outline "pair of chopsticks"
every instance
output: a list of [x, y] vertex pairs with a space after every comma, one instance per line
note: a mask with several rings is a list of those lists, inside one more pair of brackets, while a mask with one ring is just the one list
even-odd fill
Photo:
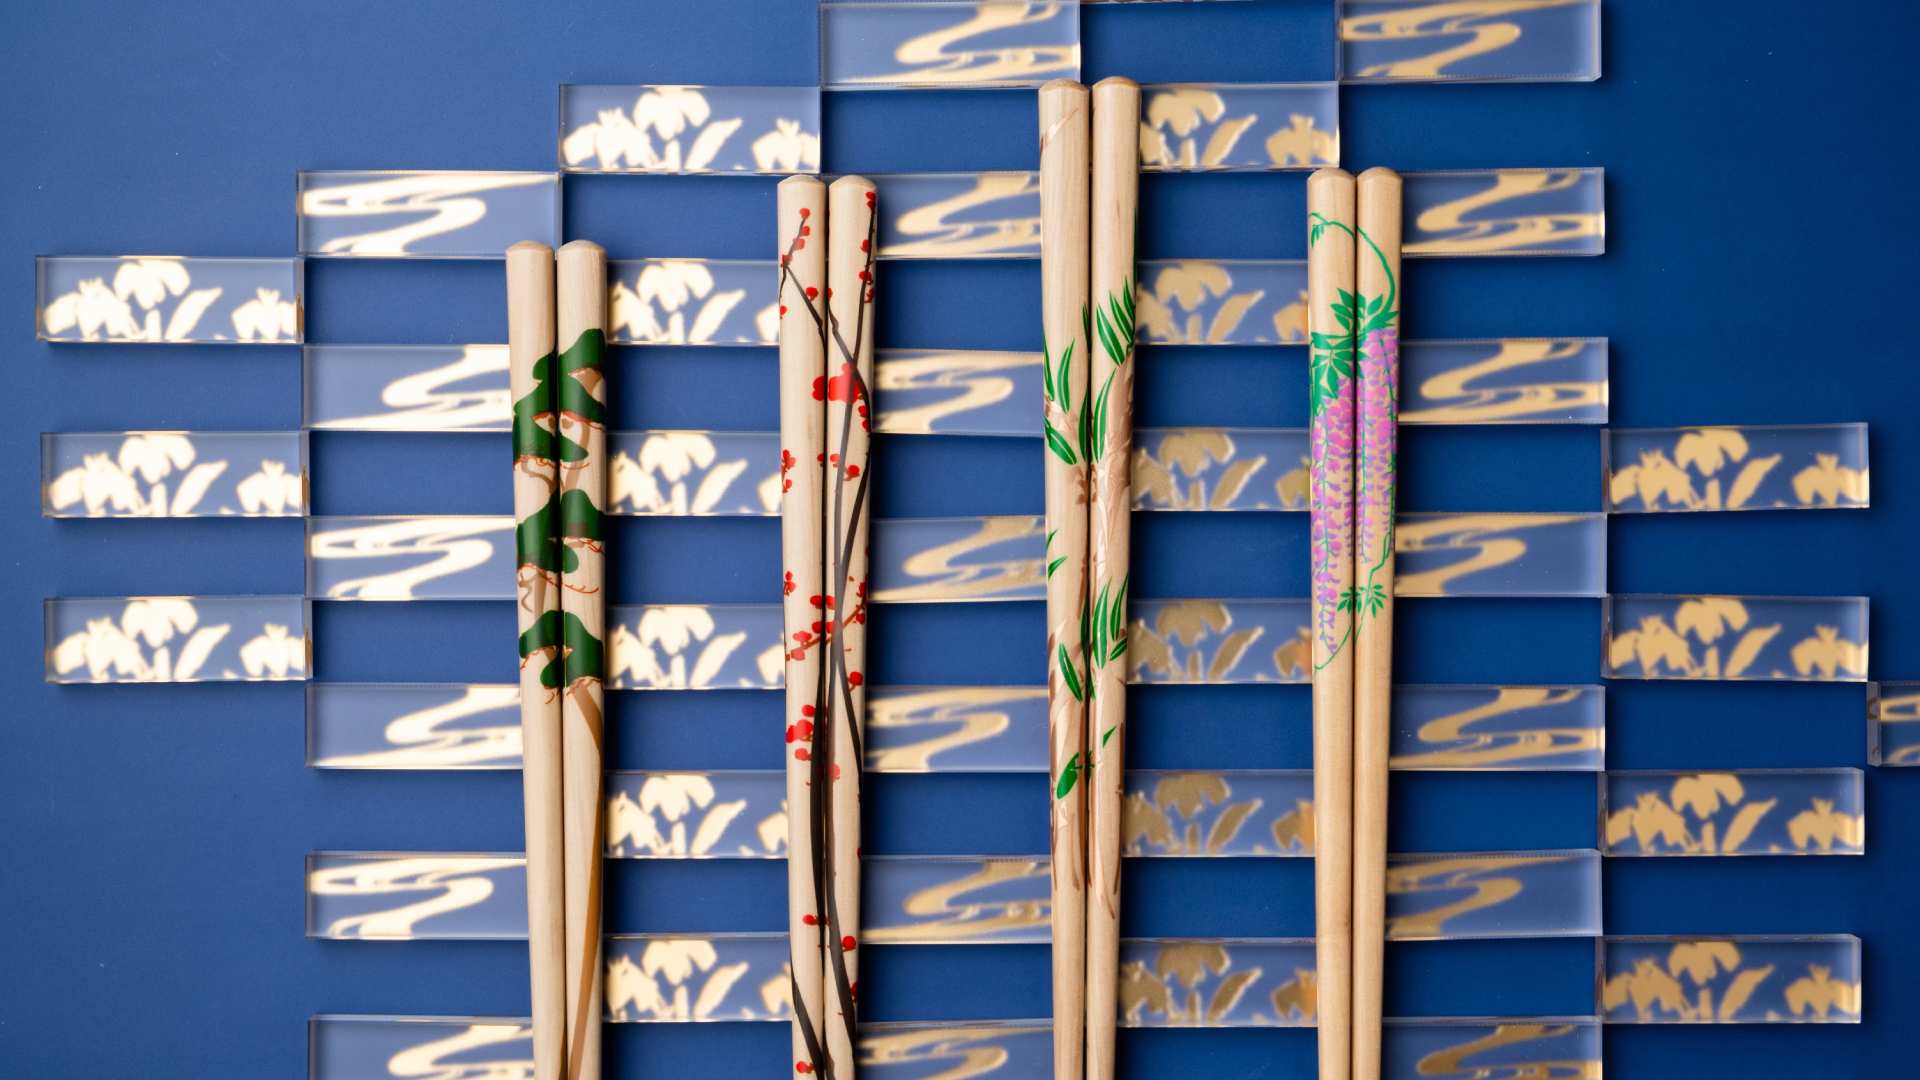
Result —
[[875, 188], [861, 176], [840, 177], [829, 187], [813, 176], [794, 176], [778, 187], [781, 479], [789, 939], [791, 956], [792, 1058], [797, 1075], [853, 1077], [860, 922], [860, 776], [863, 746], [873, 341], [874, 256], [878, 242]]
[[1321, 1080], [1378, 1080], [1380, 1074], [1396, 486], [1401, 179], [1390, 170], [1374, 167], [1356, 179], [1341, 169], [1323, 169], [1308, 183], [1311, 509], [1317, 1020]]
[[1068, 79], [1051, 82], [1039, 89], [1044, 402], [1052, 961], [1054, 1077], [1058, 1080], [1113, 1077], [1117, 1009], [1121, 849], [1124, 773], [1126, 660], [1135, 288], [1139, 89], [1130, 79], [1108, 78], [1089, 89]]
[[506, 254], [513, 431], [513, 464], [529, 931], [535, 1072], [540, 1079], [596, 1080], [600, 1072], [601, 965], [602, 781], [605, 556], [601, 523], [606, 484], [604, 353], [605, 349], [606, 253], [592, 242], [574, 240], [555, 253], [541, 242], [518, 242]]

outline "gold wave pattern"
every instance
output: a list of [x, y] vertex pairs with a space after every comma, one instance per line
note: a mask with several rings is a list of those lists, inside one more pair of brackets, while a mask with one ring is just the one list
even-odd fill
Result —
[[1532, 365], [1561, 362], [1574, 357], [1586, 347], [1583, 342], [1546, 339], [1502, 339], [1493, 357], [1430, 377], [1402, 402], [1428, 402], [1425, 406], [1403, 408], [1398, 417], [1401, 423], [1448, 424], [1484, 423], [1513, 420], [1602, 406], [1608, 402], [1608, 383], [1604, 380], [1547, 381], [1519, 385], [1479, 386], [1481, 380], [1492, 379]]
[[[1044, 522], [1040, 517], [1015, 516], [982, 518], [973, 534], [911, 554], [902, 567], [905, 578], [912, 583], [874, 591], [876, 602], [898, 603], [987, 599], [1024, 590], [1037, 590], [1044, 587], [1044, 558], [1013, 558], [982, 562], [967, 562], [967, 558], [1008, 543], [1016, 550], [1039, 550], [1044, 539]], [[1031, 546], [1012, 543], [1032, 539]]]
[[1501, 687], [1492, 701], [1432, 719], [1421, 725], [1415, 737], [1424, 749], [1415, 753], [1396, 755], [1389, 761], [1392, 769], [1477, 769], [1507, 766], [1520, 761], [1534, 762], [1555, 755], [1579, 754], [1600, 749], [1605, 737], [1601, 728], [1558, 728], [1546, 727], [1482, 732], [1473, 730], [1474, 725], [1532, 710], [1570, 704], [1582, 695], [1582, 689], [1546, 687]]
[[940, 392], [938, 400], [916, 406], [889, 406], [879, 409], [877, 432], [888, 434], [935, 434], [943, 421], [1008, 400], [1017, 388], [1009, 374], [1040, 365], [1039, 354], [1007, 351], [953, 350], [896, 354], [891, 358], [883, 354], [876, 366], [876, 384], [884, 402], [886, 394]]
[[[317, 428], [365, 430], [446, 431], [505, 427], [511, 420], [511, 398], [504, 376], [508, 369], [508, 349], [500, 345], [467, 345], [457, 359], [437, 367], [397, 377], [380, 389], [380, 401], [386, 410], [365, 416], [331, 419], [312, 425]], [[465, 389], [449, 389], [476, 379], [487, 385]]]
[[888, 257], [946, 258], [1002, 254], [1027, 249], [1037, 250], [1041, 225], [1038, 215], [978, 221], [957, 220], [973, 211], [1005, 200], [1037, 206], [1038, 178], [1035, 173], [981, 173], [968, 191], [923, 205], [911, 207], [892, 219], [892, 231], [898, 237], [882, 244], [882, 254]]
[[[1022, 701], [1045, 701], [1045, 687], [958, 687], [925, 690], [908, 694], [869, 695], [867, 706], [867, 769], [874, 772], [921, 773], [935, 771], [935, 757], [945, 751], [987, 743], [1009, 730], [1013, 717], [1003, 706]], [[876, 740], [893, 738], [895, 732], [912, 733], [916, 740], [903, 745], [875, 746]]]
[[[1492, 1031], [1463, 1043], [1432, 1052], [1422, 1057], [1414, 1068], [1417, 1076], [1461, 1080], [1602, 1080], [1602, 1061], [1597, 1059], [1536, 1058], [1516, 1061], [1515, 1047], [1561, 1039], [1580, 1029], [1576, 1025], [1532, 1023], [1497, 1024]], [[1483, 1062], [1475, 1060], [1483, 1055], [1496, 1055], [1501, 1059], [1497, 1062]]]
[[[972, 40], [1033, 26], [1035, 37], [1045, 33], [1045, 26], [1063, 17], [1078, 20], [1077, 5], [1059, 0], [1025, 3], [990, 2], [981, 0], [966, 20], [909, 38], [893, 49], [894, 70], [877, 74], [835, 78], [834, 85], [882, 85], [903, 82], [924, 86], [958, 86], [1033, 81], [1049, 76], [1072, 76], [1078, 73], [1079, 49], [1077, 38], [1072, 44], [1038, 44], [996, 47], [975, 45]], [[825, 26], [822, 33], [831, 36], [831, 31]]]
[[[410, 1080], [536, 1080], [536, 1073], [528, 1050], [532, 1037], [531, 1025], [519, 1023], [474, 1023], [457, 1033], [405, 1048], [391, 1056], [386, 1063], [386, 1076]], [[501, 1052], [504, 1056], [490, 1060], [481, 1057], [479, 1053], [493, 1047], [512, 1047]]]
[[[900, 925], [877, 926], [872, 919], [862, 938], [869, 943], [933, 943], [984, 939], [1049, 927], [1049, 903], [1045, 897], [1049, 870], [1046, 859], [995, 858], [962, 877], [925, 887], [910, 894], [902, 904]], [[1016, 882], [1038, 883], [1038, 897], [1002, 899], [986, 896]]]
[[971, 1080], [992, 1075], [1008, 1064], [1012, 1056], [1006, 1048], [995, 1041], [1020, 1032], [1003, 1024], [956, 1025], [881, 1034], [866, 1033], [861, 1040], [860, 1067], [879, 1069], [890, 1067], [912, 1070], [912, 1075], [926, 1077], [930, 1080]]
[[455, 232], [483, 221], [490, 209], [484, 193], [556, 183], [553, 174], [472, 172], [468, 173], [418, 173], [303, 190], [300, 201], [300, 214], [307, 218], [362, 218], [397, 217], [406, 222], [389, 228], [326, 240], [319, 249], [322, 254], [372, 256], [407, 255], [410, 243]]
[[458, 699], [405, 713], [388, 722], [381, 733], [387, 749], [330, 757], [315, 764], [330, 768], [359, 769], [408, 769], [425, 770], [496, 766], [518, 767], [523, 748], [519, 721], [487, 727], [462, 726], [470, 717], [517, 708], [519, 697], [517, 685], [476, 684], [464, 687]]
[[[383, 898], [399, 905], [339, 917], [317, 931], [320, 937], [404, 940], [416, 937], [420, 923], [439, 916], [477, 908], [495, 894], [493, 875], [523, 868], [523, 856], [433, 855], [414, 858], [394, 857], [355, 860], [310, 871], [307, 893], [312, 897]], [[403, 902], [408, 896], [420, 899]]]
[[1420, 211], [1413, 231], [1424, 238], [1405, 243], [1403, 251], [1408, 255], [1470, 255], [1533, 250], [1578, 239], [1604, 236], [1604, 214], [1600, 212], [1541, 213], [1467, 220], [1470, 216], [1489, 209], [1497, 211], [1503, 203], [1577, 188], [1584, 180], [1582, 172], [1571, 170], [1510, 169], [1493, 173], [1493, 182], [1482, 190]]
[[1343, 42], [1422, 41], [1437, 38], [1433, 52], [1361, 68], [1355, 75], [1370, 78], [1430, 79], [1443, 77], [1449, 64], [1510, 48], [1523, 38], [1522, 26], [1500, 19], [1516, 13], [1579, 4], [1585, 0], [1439, 0], [1433, 3], [1344, 18], [1338, 31]]
[[1519, 563], [1529, 552], [1528, 541], [1512, 534], [1523, 530], [1546, 528], [1578, 522], [1589, 516], [1580, 514], [1489, 513], [1485, 514], [1449, 514], [1400, 520], [1395, 531], [1395, 549], [1400, 556], [1452, 552], [1459, 556], [1455, 562], [1434, 569], [1398, 574], [1393, 589], [1397, 596], [1446, 596], [1452, 583], [1479, 572]]
[[310, 537], [309, 558], [315, 562], [353, 561], [375, 559], [422, 559], [419, 563], [395, 570], [337, 581], [326, 589], [328, 599], [385, 600], [411, 600], [420, 586], [488, 564], [499, 544], [510, 543], [513, 527], [511, 518], [492, 516], [438, 516], [402, 519], [315, 532]]
[[1392, 896], [1457, 897], [1417, 912], [1389, 917], [1387, 931], [1389, 938], [1400, 940], [1429, 940], [1445, 936], [1448, 922], [1465, 915], [1499, 906], [1523, 895], [1525, 884], [1519, 875], [1504, 873], [1557, 862], [1565, 856], [1516, 854], [1509, 856], [1484, 856], [1418, 859], [1388, 864], [1387, 893]]

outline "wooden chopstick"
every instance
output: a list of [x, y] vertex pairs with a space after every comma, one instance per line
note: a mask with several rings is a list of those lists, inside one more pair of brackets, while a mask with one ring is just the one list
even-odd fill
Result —
[[1355, 673], [1353, 976], [1353, 1074], [1356, 1080], [1380, 1080], [1388, 789], [1391, 719], [1393, 599], [1397, 445], [1397, 400], [1400, 293], [1401, 179], [1394, 171], [1376, 167], [1364, 171], [1357, 180], [1356, 310], [1358, 451], [1356, 460]]
[[832, 758], [824, 783], [832, 796], [822, 852], [831, 874], [828, 891], [825, 1029], [836, 1078], [854, 1075], [860, 917], [860, 778], [863, 758], [869, 509], [871, 502], [870, 437], [874, 343], [874, 278], [878, 217], [874, 184], [858, 175], [837, 178], [828, 189], [828, 372], [826, 384], [826, 586], [833, 637], [829, 646], [826, 715]]
[[561, 596], [565, 668], [562, 713], [563, 834], [565, 851], [567, 1074], [570, 1080], [596, 1080], [600, 1074], [600, 1027], [602, 1008], [602, 853], [604, 848], [602, 790], [603, 680], [605, 663], [605, 555], [601, 523], [606, 491], [606, 394], [603, 375], [607, 299], [606, 256], [600, 245], [578, 239], [562, 246], [557, 256], [557, 324], [561, 351], [557, 381]]
[[1353, 696], [1354, 671], [1352, 646], [1354, 413], [1352, 297], [1355, 285], [1355, 181], [1344, 169], [1321, 169], [1308, 181], [1310, 529], [1314, 792], [1317, 1027], [1320, 1080], [1349, 1080], [1351, 1051]]
[[513, 400], [513, 490], [516, 531], [517, 614], [522, 751], [532, 1030], [535, 1080], [560, 1080], [565, 1066], [565, 996], [561, 717], [562, 671], [555, 436], [555, 263], [551, 247], [527, 240], [510, 246], [506, 258], [511, 396]]
[[1089, 469], [1093, 494], [1090, 521], [1090, 596], [1087, 643], [1092, 674], [1087, 731], [1090, 840], [1088, 863], [1086, 1076], [1100, 1080], [1112, 1078], [1118, 1001], [1122, 815], [1123, 811], [1131, 480], [1133, 363], [1136, 289], [1135, 274], [1140, 88], [1132, 80], [1109, 76], [1092, 87], [1092, 137], [1090, 282], [1092, 325], [1095, 337], [1089, 383], [1092, 400]]
[[824, 741], [826, 618], [822, 586], [825, 562], [823, 502], [826, 408], [815, 386], [824, 386], [826, 330], [827, 201], [825, 185], [815, 176], [794, 176], [780, 182], [777, 194], [777, 235], [779, 247], [779, 362], [782, 492], [781, 497], [788, 843], [787, 856], [793, 1062], [796, 1075], [831, 1076], [824, 1031], [824, 888], [829, 877], [822, 863], [819, 834], [827, 822], [824, 778], [833, 762], [830, 744]]

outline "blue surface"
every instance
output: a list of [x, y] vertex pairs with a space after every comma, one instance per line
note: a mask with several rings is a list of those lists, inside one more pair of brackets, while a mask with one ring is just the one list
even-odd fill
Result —
[[[299, 687], [52, 687], [42, 684], [40, 600], [50, 595], [296, 591], [302, 581], [298, 522], [50, 522], [37, 516], [37, 433], [129, 427], [293, 428], [301, 419], [297, 349], [46, 345], [32, 339], [33, 254], [290, 254], [295, 170], [306, 168], [552, 168], [559, 82], [812, 83], [816, 24], [805, 0], [547, 4], [11, 3], [0, 38], [0, 292], [15, 423], [2, 437], [0, 661], [0, 1073], [27, 1076], [301, 1076], [312, 1012], [516, 1013], [525, 1009], [525, 953], [518, 945], [317, 943], [302, 938], [301, 856], [316, 847], [507, 849], [520, 845], [519, 793], [511, 775], [324, 775], [306, 770]], [[1822, 14], [1802, 0], [1607, 0], [1604, 79], [1592, 85], [1365, 88], [1342, 94], [1345, 161], [1407, 169], [1598, 164], [1608, 168], [1609, 254], [1594, 260], [1428, 260], [1409, 265], [1406, 325], [1413, 336], [1609, 335], [1617, 424], [1869, 420], [1878, 485], [1867, 513], [1629, 516], [1611, 525], [1614, 590], [1872, 595], [1875, 676], [1920, 678], [1920, 583], [1900, 557], [1920, 518], [1906, 466], [1920, 457], [1909, 408], [1920, 387], [1902, 332], [1920, 215], [1908, 191], [1918, 155], [1899, 118], [1920, 95], [1920, 11], [1907, 4], [1858, 4]], [[1635, 1079], [1904, 1076], [1907, 1019], [1920, 1013], [1910, 899], [1920, 891], [1920, 770], [1869, 774], [1870, 853], [1861, 859], [1620, 860], [1606, 866], [1606, 924], [1612, 933], [1853, 931], [1865, 938], [1866, 1021], [1862, 1026], [1610, 1029], [1607, 1072]], [[1613, 685], [1608, 756], [1614, 767], [1864, 765], [1859, 686]], [[1104, 7], [1085, 14], [1086, 74], [1205, 80], [1306, 80], [1331, 74], [1331, 0]], [[1599, 639], [1596, 602], [1421, 601], [1404, 605], [1398, 654], [1408, 681], [1594, 680]], [[826, 106], [828, 170], [1032, 168], [1030, 94], [835, 95]], [[1405, 435], [1409, 508], [1597, 509], [1598, 435], [1579, 431], [1415, 430]], [[505, 335], [497, 266], [327, 263], [310, 274], [308, 336], [319, 341], [497, 341]], [[614, 255], [759, 256], [769, 235], [771, 180], [569, 179], [566, 234], [602, 239]], [[315, 438], [315, 504], [326, 513], [504, 511], [504, 436]], [[322, 679], [508, 679], [510, 615], [499, 605], [422, 604], [371, 609], [318, 605], [316, 654]], [[1303, 689], [1168, 689], [1138, 694], [1137, 764], [1301, 766], [1309, 759]], [[1395, 947], [1390, 1012], [1580, 1011], [1583, 943]], [[1312, 925], [1307, 861], [1246, 866], [1157, 863], [1128, 872], [1128, 925], [1135, 932], [1304, 934]], [[1037, 270], [1020, 264], [886, 266], [881, 344], [1037, 347]], [[1142, 256], [1300, 256], [1301, 177], [1148, 177]], [[771, 352], [663, 349], [616, 351], [617, 406], [629, 425], [773, 426]], [[1143, 423], [1303, 424], [1297, 351], [1166, 349], [1142, 356]], [[875, 679], [1037, 681], [1037, 621], [1030, 608], [901, 609], [876, 618]], [[1044, 951], [901, 950], [874, 960], [867, 996], [876, 1017], [1028, 1015], [1044, 1010]], [[1164, 587], [1246, 594], [1301, 586], [1303, 515], [1143, 524], [1142, 571]], [[773, 579], [774, 524], [673, 522], [624, 528], [622, 594], [651, 600], [748, 598]], [[766, 698], [621, 696], [612, 757], [622, 765], [775, 767]], [[611, 930], [776, 927], [778, 865], [643, 865], [612, 875]], [[1006, 449], [924, 439], [888, 452], [876, 513], [1038, 512], [1038, 472]], [[1309, 1076], [1309, 1032], [1146, 1032], [1123, 1036], [1128, 1076]], [[764, 1027], [609, 1029], [614, 1075], [776, 1076], [785, 1036]], [[1035, 798], [1005, 817], [960, 785], [898, 779], [879, 789], [890, 846], [972, 807], [933, 842], [1012, 850], [1039, 842]], [[1593, 828], [1561, 781], [1470, 785], [1456, 779], [1399, 786], [1435, 811], [1539, 798], [1547, 813], [1515, 816], [1513, 844], [1587, 844]], [[1394, 820], [1420, 845], [1509, 840], [1465, 835], [1402, 804]], [[1461, 963], [1482, 974], [1466, 988], [1421, 979]]]

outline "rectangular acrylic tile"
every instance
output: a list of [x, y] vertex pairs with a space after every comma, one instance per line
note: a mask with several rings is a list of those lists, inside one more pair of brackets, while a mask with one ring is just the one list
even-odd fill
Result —
[[1610, 856], [1737, 856], [1746, 855], [1865, 854], [1864, 774], [1856, 768], [1694, 771], [1616, 771], [1606, 776], [1604, 843]]
[[778, 515], [782, 473], [778, 433], [681, 431], [612, 432], [608, 438], [611, 456], [607, 512], [614, 515], [665, 516], [765, 516]]
[[1608, 340], [1604, 338], [1512, 338], [1487, 340], [1402, 342], [1399, 417], [1401, 424], [1606, 423], [1609, 404]]
[[864, 731], [867, 770], [888, 773], [963, 772], [1033, 772], [1043, 769], [1047, 758], [1046, 691], [1044, 687], [874, 687], [867, 696], [867, 719]]
[[395, 940], [469, 940], [525, 938], [527, 929], [525, 859], [520, 853], [433, 853], [322, 851], [306, 856], [306, 933], [309, 938]]
[[535, 1080], [531, 1024], [525, 1017], [419, 1016], [322, 1014], [309, 1018], [307, 1080], [418, 1080], [422, 1077], [462, 1078], [466, 1080]]
[[1047, 857], [872, 857], [864, 859], [863, 944], [1045, 944], [1050, 936], [1050, 871]]
[[1677, 936], [1607, 937], [1603, 944], [1602, 1018], [1609, 1024], [1728, 1023], [1858, 1023], [1862, 1015], [1861, 941], [1853, 935]]
[[1557, 255], [1598, 255], [1605, 251], [1604, 170], [1596, 168], [1567, 169], [1506, 169], [1405, 173], [1403, 255], [1410, 256]]
[[518, 686], [513, 684], [388, 684], [310, 683], [307, 690], [308, 766], [317, 768], [421, 770], [485, 769], [518, 769], [521, 765], [522, 746]]
[[1595, 81], [1601, 74], [1600, 0], [1363, 0], [1340, 0], [1337, 15], [1340, 77], [1345, 82], [1519, 81], [1524, 82]]
[[779, 604], [716, 604], [712, 605], [615, 605], [610, 609], [607, 687], [614, 690], [777, 689], [783, 684], [782, 614]]
[[1131, 601], [1131, 624], [1127, 659], [1129, 680], [1134, 683], [1300, 683], [1309, 681], [1311, 650], [1308, 602], [1304, 599], [1271, 600], [1217, 599]]
[[775, 770], [749, 771], [609, 772], [605, 779], [607, 858], [747, 858], [784, 858], [787, 835], [785, 772]]
[[1869, 762], [1876, 766], [1903, 766], [1920, 765], [1920, 682], [1873, 682], [1868, 684]]
[[225, 432], [141, 431], [48, 433], [41, 436], [41, 490], [43, 515], [59, 518], [138, 517], [298, 517], [305, 513], [307, 502], [306, 437], [298, 432]]
[[1305, 429], [1168, 428], [1136, 430], [1132, 469], [1134, 511], [1287, 511], [1307, 509], [1309, 457]]
[[1395, 535], [1396, 564], [1395, 595], [1405, 597], [1471, 596], [1490, 597], [1582, 597], [1606, 594], [1606, 517], [1597, 513], [1404, 513], [1399, 515]]
[[1613, 512], [1657, 512], [1829, 508], [1866, 508], [1869, 504], [1868, 434], [1864, 423], [1818, 425], [1732, 426], [1655, 429], [1609, 429], [1605, 441], [1606, 504]]
[[874, 89], [1036, 87], [1052, 78], [1078, 78], [1080, 70], [1080, 28], [1078, 4], [1069, 0], [922, 0], [917, 2], [853, 3], [831, 0], [820, 5], [820, 78], [826, 89]]
[[883, 174], [870, 177], [876, 188], [880, 216], [877, 257], [890, 259], [907, 258], [1039, 258], [1040, 207], [1038, 174], [1033, 172], [981, 172], [941, 174]]
[[1045, 530], [1042, 517], [997, 516], [980, 518], [896, 519], [876, 523], [872, 538], [872, 598], [875, 602], [984, 601], [1038, 600], [1044, 598]]
[[1519, 686], [1404, 685], [1393, 688], [1391, 767], [1397, 770], [1432, 770], [1601, 771], [1604, 767], [1605, 735], [1605, 690], [1599, 686]]
[[373, 431], [509, 431], [511, 416], [506, 345], [309, 345], [304, 348], [305, 426], [315, 429]]
[[1567, 937], [1599, 936], [1601, 932], [1601, 854], [1593, 849], [1388, 856], [1387, 934], [1390, 940]]
[[618, 345], [777, 345], [778, 305], [778, 265], [770, 260], [654, 259], [616, 260], [610, 263], [609, 342]]
[[1141, 345], [1276, 345], [1303, 344], [1306, 340], [1307, 270], [1305, 260], [1143, 260], [1138, 264], [1137, 335]]
[[1339, 118], [1338, 85], [1331, 83], [1159, 84], [1141, 87], [1141, 170], [1150, 172], [1251, 171], [1315, 168], [1339, 164]]
[[342, 516], [309, 518], [307, 529], [307, 593], [317, 599], [370, 601], [495, 599], [511, 597], [515, 578], [514, 523], [508, 515], [467, 516]]
[[304, 171], [298, 174], [298, 251], [312, 257], [503, 259], [508, 246], [529, 239], [559, 246], [561, 193], [557, 172], [386, 170], [359, 171]]
[[875, 381], [877, 413], [876, 432], [887, 434], [923, 434], [1038, 437], [1042, 396], [1041, 354], [1036, 352], [922, 349], [881, 349], [876, 352]]
[[1381, 1076], [1386, 1080], [1430, 1080], [1435, 1076], [1445, 1077], [1514, 1080], [1560, 1078], [1567, 1080], [1599, 1080], [1602, 1074], [1603, 1044], [1601, 1025], [1594, 1017], [1516, 1017], [1482, 1018], [1389, 1019], [1383, 1024]]
[[1311, 938], [1293, 939], [1129, 939], [1121, 942], [1119, 960], [1123, 992], [1118, 1023], [1127, 1028], [1219, 1028], [1312, 1026], [1316, 1015], [1315, 945]]
[[307, 601], [295, 596], [148, 596], [50, 599], [45, 602], [46, 679], [55, 683], [282, 681], [307, 679], [312, 664]]
[[720, 174], [781, 174], [818, 172], [820, 159], [821, 121], [820, 90], [812, 86], [581, 85], [560, 86], [559, 162], [563, 171], [583, 173]]
[[964, 1069], [960, 1076], [975, 1080], [1026, 1080], [1051, 1075], [1051, 1024], [1044, 1020], [984, 1020], [860, 1024], [859, 1034], [859, 1074], [873, 1080], [955, 1080], [955, 1069]]
[[751, 933], [609, 935], [604, 942], [604, 991], [605, 1019], [610, 1022], [664, 1022], [773, 1021], [790, 1019], [791, 974], [787, 967], [790, 955], [785, 933]]
[[36, 259], [36, 321], [39, 340], [56, 342], [173, 343], [298, 343], [302, 336], [302, 266], [298, 259], [153, 256], [44, 256]]
[[1864, 681], [1868, 667], [1868, 600], [1864, 597], [1745, 597], [1702, 595], [1616, 595], [1603, 600], [1604, 676], [1619, 679]]
[[1230, 770], [1196, 771], [1127, 770], [1125, 786], [1124, 854], [1130, 857], [1244, 857], [1311, 856], [1314, 832], [1313, 778], [1310, 770]]

